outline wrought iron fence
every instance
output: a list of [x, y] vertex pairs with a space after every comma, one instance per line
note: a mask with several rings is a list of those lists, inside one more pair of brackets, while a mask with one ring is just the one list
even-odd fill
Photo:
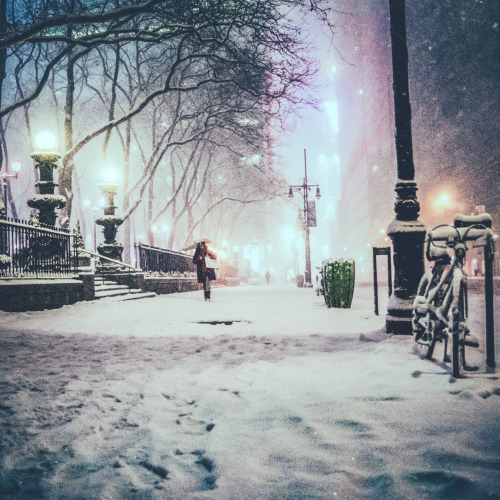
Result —
[[65, 276], [76, 273], [76, 250], [72, 244], [72, 234], [67, 230], [49, 226], [35, 225], [16, 219], [9, 218], [0, 220], [0, 276], [7, 277], [32, 277]]
[[192, 256], [182, 253], [150, 246], [140, 243], [135, 246], [137, 267], [141, 268], [145, 273], [158, 273], [159, 275], [175, 277], [196, 277], [196, 266], [192, 261]]

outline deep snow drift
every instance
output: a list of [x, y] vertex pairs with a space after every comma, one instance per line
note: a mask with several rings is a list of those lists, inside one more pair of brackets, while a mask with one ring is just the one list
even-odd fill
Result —
[[[200, 291], [126, 302], [100, 301], [81, 303], [57, 310], [26, 313], [0, 313], [0, 425], [1, 441], [0, 498], [170, 499], [341, 499], [500, 498], [500, 381], [497, 374], [485, 372], [483, 341], [480, 350], [468, 349], [470, 361], [479, 364], [479, 370], [458, 381], [450, 377], [449, 366], [421, 359], [414, 351], [412, 338], [388, 336], [383, 332], [384, 315], [374, 316], [372, 288], [357, 286], [351, 310], [328, 309], [311, 289], [260, 285], [213, 290], [213, 303], [204, 302]], [[471, 296], [471, 324], [480, 338], [485, 334], [481, 296]], [[382, 289], [381, 312], [387, 302]]]

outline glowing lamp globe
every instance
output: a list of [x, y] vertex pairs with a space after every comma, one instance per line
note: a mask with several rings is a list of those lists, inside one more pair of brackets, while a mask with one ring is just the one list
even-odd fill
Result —
[[20, 172], [21, 171], [22, 163], [17, 160], [15, 160], [12, 164], [12, 168], [13, 170], [16, 174]]
[[85, 199], [83, 202], [84, 206], [87, 208], [89, 208], [91, 203], [89, 199]]
[[108, 167], [104, 169], [102, 173], [102, 177], [103, 181], [109, 183], [113, 183], [117, 182], [118, 178], [118, 174], [116, 169], [112, 167]]
[[56, 140], [54, 134], [48, 131], [43, 131], [38, 133], [35, 139], [36, 146], [43, 151], [49, 151], [53, 149], [55, 145]]

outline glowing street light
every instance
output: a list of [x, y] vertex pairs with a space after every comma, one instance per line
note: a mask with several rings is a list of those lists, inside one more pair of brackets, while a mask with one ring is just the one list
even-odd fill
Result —
[[7, 191], [7, 179], [9, 179], [9, 183], [11, 178], [18, 178], [18, 175], [21, 169], [21, 163], [16, 160], [11, 166], [15, 174], [9, 174], [5, 171], [0, 175], [0, 179], [2, 180], [4, 204], [5, 208], [5, 217], [9, 216], [8, 215]]
[[15, 160], [12, 164], [12, 170], [16, 173], [16, 177], [18, 175], [21, 170], [22, 166], [21, 162], [17, 160]]
[[35, 140], [36, 145], [40, 151], [51, 151], [55, 148], [56, 140], [55, 135], [49, 131], [41, 131], [36, 135]]
[[122, 261], [123, 244], [116, 242], [116, 234], [119, 226], [123, 223], [124, 219], [114, 214], [117, 207], [114, 205], [114, 198], [117, 193], [119, 185], [117, 170], [111, 167], [107, 167], [101, 172], [101, 176], [104, 182], [102, 182], [97, 185], [101, 192], [101, 194], [105, 201], [103, 208], [103, 216], [96, 220], [96, 224], [103, 227], [104, 242], [100, 244], [97, 248], [98, 253], [102, 256], [112, 260], [101, 259], [101, 266], [113, 268], [117, 266], [116, 262], [111, 261]]
[[39, 210], [39, 223], [54, 227], [57, 216], [53, 209], [63, 208], [66, 204], [66, 197], [54, 194], [54, 190], [57, 185], [54, 181], [54, 175], [53, 171], [57, 168], [57, 163], [61, 156], [58, 152], [54, 151], [56, 140], [54, 134], [48, 131], [42, 131], [35, 136], [35, 143], [38, 149], [30, 155], [35, 163], [35, 168], [38, 168], [40, 173], [40, 180], [37, 184], [39, 194], [35, 195], [32, 199], [28, 200], [28, 206]]
[[101, 204], [100, 202], [101, 207], [91, 207], [91, 202], [89, 199], [85, 199], [83, 202], [85, 208], [91, 211], [93, 215], [93, 243], [94, 253], [97, 253], [96, 232], [96, 215], [98, 211], [102, 209], [102, 207], [104, 204], [104, 200], [99, 200], [103, 202]]
[[108, 167], [105, 167], [101, 174], [101, 177], [104, 182], [109, 183], [117, 183], [119, 179], [119, 175], [117, 169], [111, 166], [106, 166]]
[[305, 175], [303, 185], [290, 185], [288, 196], [293, 199], [294, 192], [302, 192], [303, 198], [303, 218], [302, 225], [305, 230], [305, 257], [304, 286], [307, 287], [312, 287], [311, 276], [310, 238], [310, 227], [316, 226], [315, 213], [313, 214], [308, 199], [308, 192], [312, 187], [316, 187], [316, 198], [319, 200], [321, 196], [319, 185], [315, 184], [308, 184], [307, 179], [307, 172], [306, 151], [304, 148], [304, 161]]

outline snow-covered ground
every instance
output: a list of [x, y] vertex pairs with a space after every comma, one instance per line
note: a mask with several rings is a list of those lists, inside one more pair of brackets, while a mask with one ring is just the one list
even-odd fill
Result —
[[[421, 359], [414, 350], [412, 338], [389, 336], [383, 333], [387, 289], [381, 289], [381, 316], [374, 316], [372, 288], [357, 286], [351, 310], [328, 309], [311, 289], [262, 285], [214, 289], [212, 303], [205, 302], [201, 291], [126, 302], [99, 301], [70, 305], [57, 310], [25, 313], [0, 313], [0, 498], [106, 499], [500, 499], [500, 381], [497, 374], [485, 371], [484, 346], [471, 352], [469, 360], [480, 368], [463, 379], [451, 379], [448, 366]], [[471, 296], [470, 323], [480, 338], [484, 335], [484, 305], [480, 295]], [[496, 319], [499, 325], [499, 302], [496, 296]]]

